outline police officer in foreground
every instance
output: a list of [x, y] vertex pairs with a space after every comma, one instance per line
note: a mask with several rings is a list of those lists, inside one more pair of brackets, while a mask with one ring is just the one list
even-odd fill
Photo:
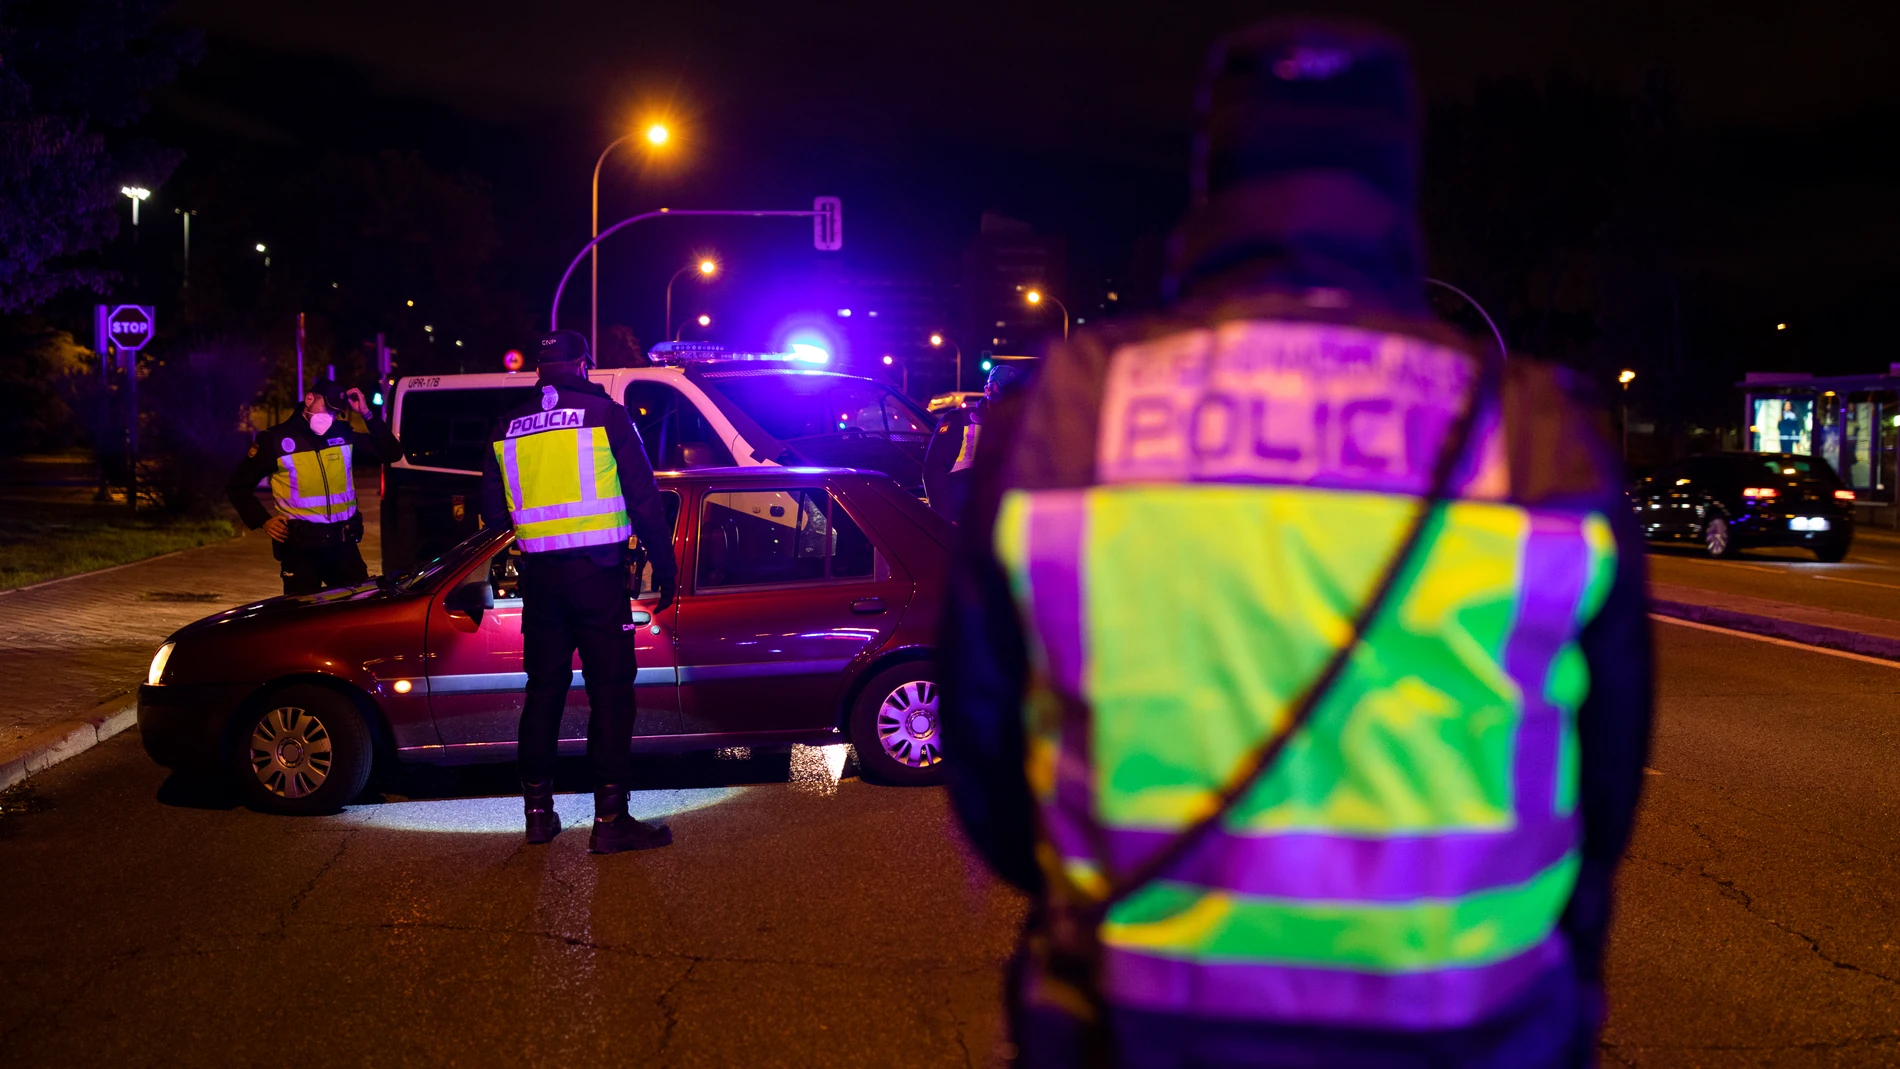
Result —
[[[991, 414], [946, 611], [945, 736], [958, 816], [988, 862], [1037, 901], [1011, 975], [1014, 1042], [1025, 1065], [1578, 1067], [1593, 1063], [1611, 885], [1639, 794], [1652, 704], [1642, 541], [1621, 498], [1617, 456], [1559, 368], [1499, 354], [1428, 317], [1416, 212], [1418, 110], [1402, 46], [1356, 25], [1270, 20], [1223, 41], [1208, 69], [1191, 207], [1170, 253], [1171, 306], [1159, 317], [1094, 329], [1057, 348], [1023, 397]], [[1138, 598], [1114, 580], [1147, 575]]]
[[992, 406], [1021, 383], [1022, 373], [1015, 367], [1000, 363], [993, 366], [986, 380], [983, 397], [974, 406], [953, 408], [942, 416], [926, 450], [923, 475], [926, 492], [933, 510], [954, 522], [960, 519], [965, 504], [983, 424]]
[[559, 729], [576, 649], [580, 653], [590, 704], [588, 755], [597, 784], [590, 851], [603, 854], [665, 846], [673, 840], [669, 828], [636, 820], [626, 812], [631, 771], [630, 739], [635, 725], [635, 640], [629, 598], [629, 536], [638, 536], [660, 597], [655, 616], [672, 605], [677, 571], [663, 503], [639, 436], [624, 408], [585, 376], [593, 362], [583, 335], [558, 330], [537, 340], [538, 392], [533, 400], [499, 418], [484, 465], [481, 510], [485, 526], [514, 526], [519, 547], [524, 669], [528, 678], [517, 746], [529, 843], [548, 843], [562, 827], [552, 804]]
[[[356, 449], [366, 441], [381, 464], [394, 462], [402, 456], [399, 440], [356, 388], [345, 390], [334, 381], [318, 380], [306, 391], [301, 412], [259, 434], [227, 485], [227, 496], [249, 529], [263, 528], [272, 541], [286, 595], [313, 593], [326, 588], [359, 584], [368, 580], [368, 570], [358, 547], [364, 535], [364, 521], [358, 509], [351, 471]], [[254, 486], [267, 476], [277, 515], [268, 513], [254, 495]], [[351, 408], [363, 419], [368, 435], [354, 430], [347, 418]]]

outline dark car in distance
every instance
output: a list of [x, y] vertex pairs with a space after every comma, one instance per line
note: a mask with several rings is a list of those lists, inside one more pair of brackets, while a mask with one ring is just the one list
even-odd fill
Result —
[[[642, 549], [634, 547], [629, 617], [638, 639], [636, 752], [679, 752], [739, 746], [854, 743], [865, 776], [896, 785], [936, 783], [943, 772], [933, 643], [953, 529], [885, 474], [840, 469], [752, 467], [661, 472], [681, 574], [676, 602], [661, 614]], [[228, 776], [257, 809], [290, 813], [333, 812], [363, 791], [375, 762], [468, 763], [512, 760], [523, 686], [517, 549], [511, 530], [487, 528], [415, 571], [308, 596], [275, 598], [221, 612], [180, 629], [162, 645], [139, 692], [139, 722], [148, 754], [168, 768]], [[578, 657], [559, 744], [563, 754], [584, 752], [587, 703]]]
[[1822, 458], [1786, 453], [1721, 453], [1693, 456], [1669, 465], [1638, 483], [1630, 494], [1638, 521], [1651, 541], [1698, 541], [1710, 556], [1727, 557], [1749, 547], [1800, 547], [1810, 549], [1821, 562], [1843, 561], [1852, 545], [1855, 496]]

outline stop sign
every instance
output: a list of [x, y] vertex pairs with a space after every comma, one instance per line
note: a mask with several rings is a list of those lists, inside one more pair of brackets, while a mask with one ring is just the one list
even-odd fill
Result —
[[154, 309], [150, 306], [120, 305], [111, 310], [107, 320], [108, 335], [114, 345], [123, 351], [139, 351], [151, 340], [155, 325]]

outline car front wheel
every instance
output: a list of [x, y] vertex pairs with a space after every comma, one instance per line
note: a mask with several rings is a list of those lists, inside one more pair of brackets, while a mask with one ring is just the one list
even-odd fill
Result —
[[900, 786], [923, 786], [941, 783], [944, 777], [937, 666], [929, 661], [912, 661], [887, 669], [870, 680], [858, 695], [850, 716], [849, 734], [865, 777], [876, 782]]
[[335, 813], [361, 793], [368, 781], [373, 763], [373, 743], [362, 713], [347, 698], [321, 686], [287, 687], [248, 709], [235, 725], [230, 770], [247, 804], [261, 811], [292, 815]]

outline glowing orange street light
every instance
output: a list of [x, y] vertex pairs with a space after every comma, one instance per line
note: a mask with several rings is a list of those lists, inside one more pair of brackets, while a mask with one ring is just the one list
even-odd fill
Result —
[[674, 282], [682, 275], [690, 271], [697, 271], [703, 281], [710, 281], [717, 273], [719, 269], [718, 261], [710, 256], [702, 256], [696, 262], [687, 264], [672, 274], [667, 284], [665, 294], [665, 328], [667, 337], [673, 336], [673, 323], [671, 317], [671, 292]]
[[670, 131], [664, 124], [656, 122], [648, 126], [645, 132], [646, 139], [654, 146], [661, 146], [667, 143], [670, 137]]
[[1061, 310], [1063, 318], [1063, 336], [1065, 340], [1069, 337], [1069, 314], [1065, 305], [1057, 299], [1042, 292], [1038, 289], [1032, 288], [1025, 292], [1025, 299], [1027, 303], [1033, 306], [1039, 305], [1043, 300], [1047, 299]]
[[699, 325], [703, 327], [709, 326], [711, 322], [710, 316], [706, 314], [701, 314], [697, 320]]

